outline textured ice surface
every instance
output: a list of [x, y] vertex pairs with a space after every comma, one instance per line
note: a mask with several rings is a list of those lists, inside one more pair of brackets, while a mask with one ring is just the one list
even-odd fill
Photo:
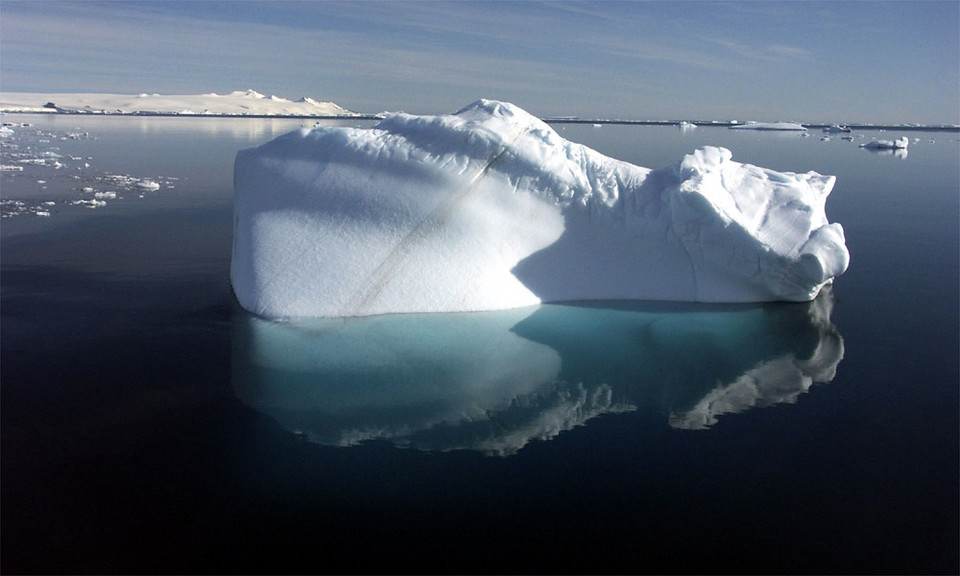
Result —
[[655, 171], [610, 158], [563, 138], [543, 122], [509, 103], [480, 100], [450, 116], [391, 115], [372, 128], [325, 127], [299, 130], [238, 154], [235, 165], [235, 229], [231, 278], [236, 295], [243, 308], [266, 317], [339, 317], [392, 313], [496, 310], [554, 301], [628, 299], [723, 302], [810, 300], [848, 266], [842, 226], [828, 223], [823, 207], [835, 178], [814, 173], [781, 173], [735, 162], [726, 148], [702, 147], [675, 164]]

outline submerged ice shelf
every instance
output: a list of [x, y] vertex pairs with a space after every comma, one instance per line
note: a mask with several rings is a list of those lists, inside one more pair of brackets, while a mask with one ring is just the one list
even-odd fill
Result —
[[794, 403], [816, 384], [832, 382], [844, 354], [844, 340], [831, 321], [832, 297], [828, 288], [811, 303], [719, 306], [701, 304], [631, 303], [580, 305], [555, 304], [479, 313], [388, 315], [345, 319], [304, 319], [276, 322], [245, 315], [234, 316], [231, 376], [235, 393], [242, 402], [275, 420], [283, 428], [305, 440], [325, 445], [350, 446], [369, 440], [385, 440], [400, 446], [432, 451], [470, 449], [493, 455], [513, 455], [531, 442], [551, 440], [564, 431], [588, 424], [596, 416], [638, 411], [677, 429], [700, 430], [715, 426], [729, 416], [752, 409]]
[[394, 313], [498, 310], [546, 302], [582, 300], [660, 300], [720, 302], [807, 301], [846, 269], [849, 259], [841, 225], [828, 223], [824, 207], [835, 178], [814, 173], [783, 173], [735, 162], [728, 149], [703, 147], [670, 166], [655, 171], [610, 158], [584, 146], [564, 139], [545, 123], [509, 103], [480, 100], [449, 116], [390, 115], [372, 128], [322, 127], [291, 132], [261, 146], [239, 152], [235, 164], [235, 225], [231, 280], [240, 305], [264, 317], [339, 317]]

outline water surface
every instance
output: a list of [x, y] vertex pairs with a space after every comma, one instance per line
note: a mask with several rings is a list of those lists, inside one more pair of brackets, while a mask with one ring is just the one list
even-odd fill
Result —
[[[855, 140], [705, 128], [556, 125], [562, 135], [618, 158], [656, 169], [703, 145], [726, 145], [736, 160], [787, 171], [815, 171], [839, 177], [826, 213], [845, 227], [852, 267], [814, 303], [728, 306], [610, 303], [554, 305], [489, 314], [432, 315], [281, 324], [254, 319], [236, 306], [228, 281], [231, 239], [232, 160], [236, 150], [260, 143], [303, 124], [297, 120], [7, 116], [31, 124], [4, 141], [3, 162], [24, 168], [0, 173], [0, 197], [37, 209], [2, 219], [0, 273], [2, 376], [2, 539], [4, 572], [741, 572], [956, 572], [958, 567], [958, 351], [960, 347], [960, 146], [957, 133], [915, 133], [907, 157], [871, 153], [857, 144], [898, 133], [854, 133]], [[160, 183], [156, 190], [117, 186], [111, 175]], [[73, 202], [116, 191], [95, 208]]]

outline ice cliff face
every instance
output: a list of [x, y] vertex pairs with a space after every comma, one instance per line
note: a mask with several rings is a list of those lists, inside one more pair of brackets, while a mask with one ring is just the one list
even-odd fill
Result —
[[812, 173], [780, 173], [734, 162], [728, 149], [704, 148], [663, 169], [653, 171], [611, 158], [562, 138], [546, 124], [512, 104], [481, 100], [449, 116], [391, 115], [371, 129], [317, 128], [288, 134], [259, 147], [238, 152], [235, 168], [235, 233], [231, 275], [235, 292], [243, 308], [265, 317], [338, 317], [389, 313], [493, 310], [563, 300], [632, 299], [726, 302], [813, 299], [823, 285], [846, 269], [849, 258], [840, 224], [828, 224], [823, 207], [835, 178]]

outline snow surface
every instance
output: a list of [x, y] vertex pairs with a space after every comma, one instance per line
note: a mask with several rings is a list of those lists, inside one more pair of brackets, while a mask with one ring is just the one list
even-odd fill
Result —
[[302, 129], [238, 153], [235, 165], [235, 223], [231, 281], [243, 308], [263, 317], [339, 317], [394, 313], [496, 310], [547, 302], [582, 300], [640, 299], [714, 302], [807, 301], [847, 268], [849, 258], [841, 225], [827, 223], [825, 201], [836, 179], [815, 173], [781, 173], [732, 161], [730, 150], [703, 147], [673, 165], [655, 171], [610, 158], [559, 136], [551, 127], [512, 104], [481, 99], [452, 115], [422, 117], [396, 112], [372, 128], [332, 127]]
[[356, 114], [331, 102], [321, 102], [308, 98], [293, 101], [274, 96], [267, 97], [253, 90], [233, 91], [229, 94], [171, 95], [147, 94], [132, 95], [81, 93], [0, 93], [0, 111], [13, 112], [57, 112], [55, 108], [45, 108], [45, 104], [52, 103], [60, 110], [91, 113], [136, 114], [191, 114], [242, 116], [351, 116]]

